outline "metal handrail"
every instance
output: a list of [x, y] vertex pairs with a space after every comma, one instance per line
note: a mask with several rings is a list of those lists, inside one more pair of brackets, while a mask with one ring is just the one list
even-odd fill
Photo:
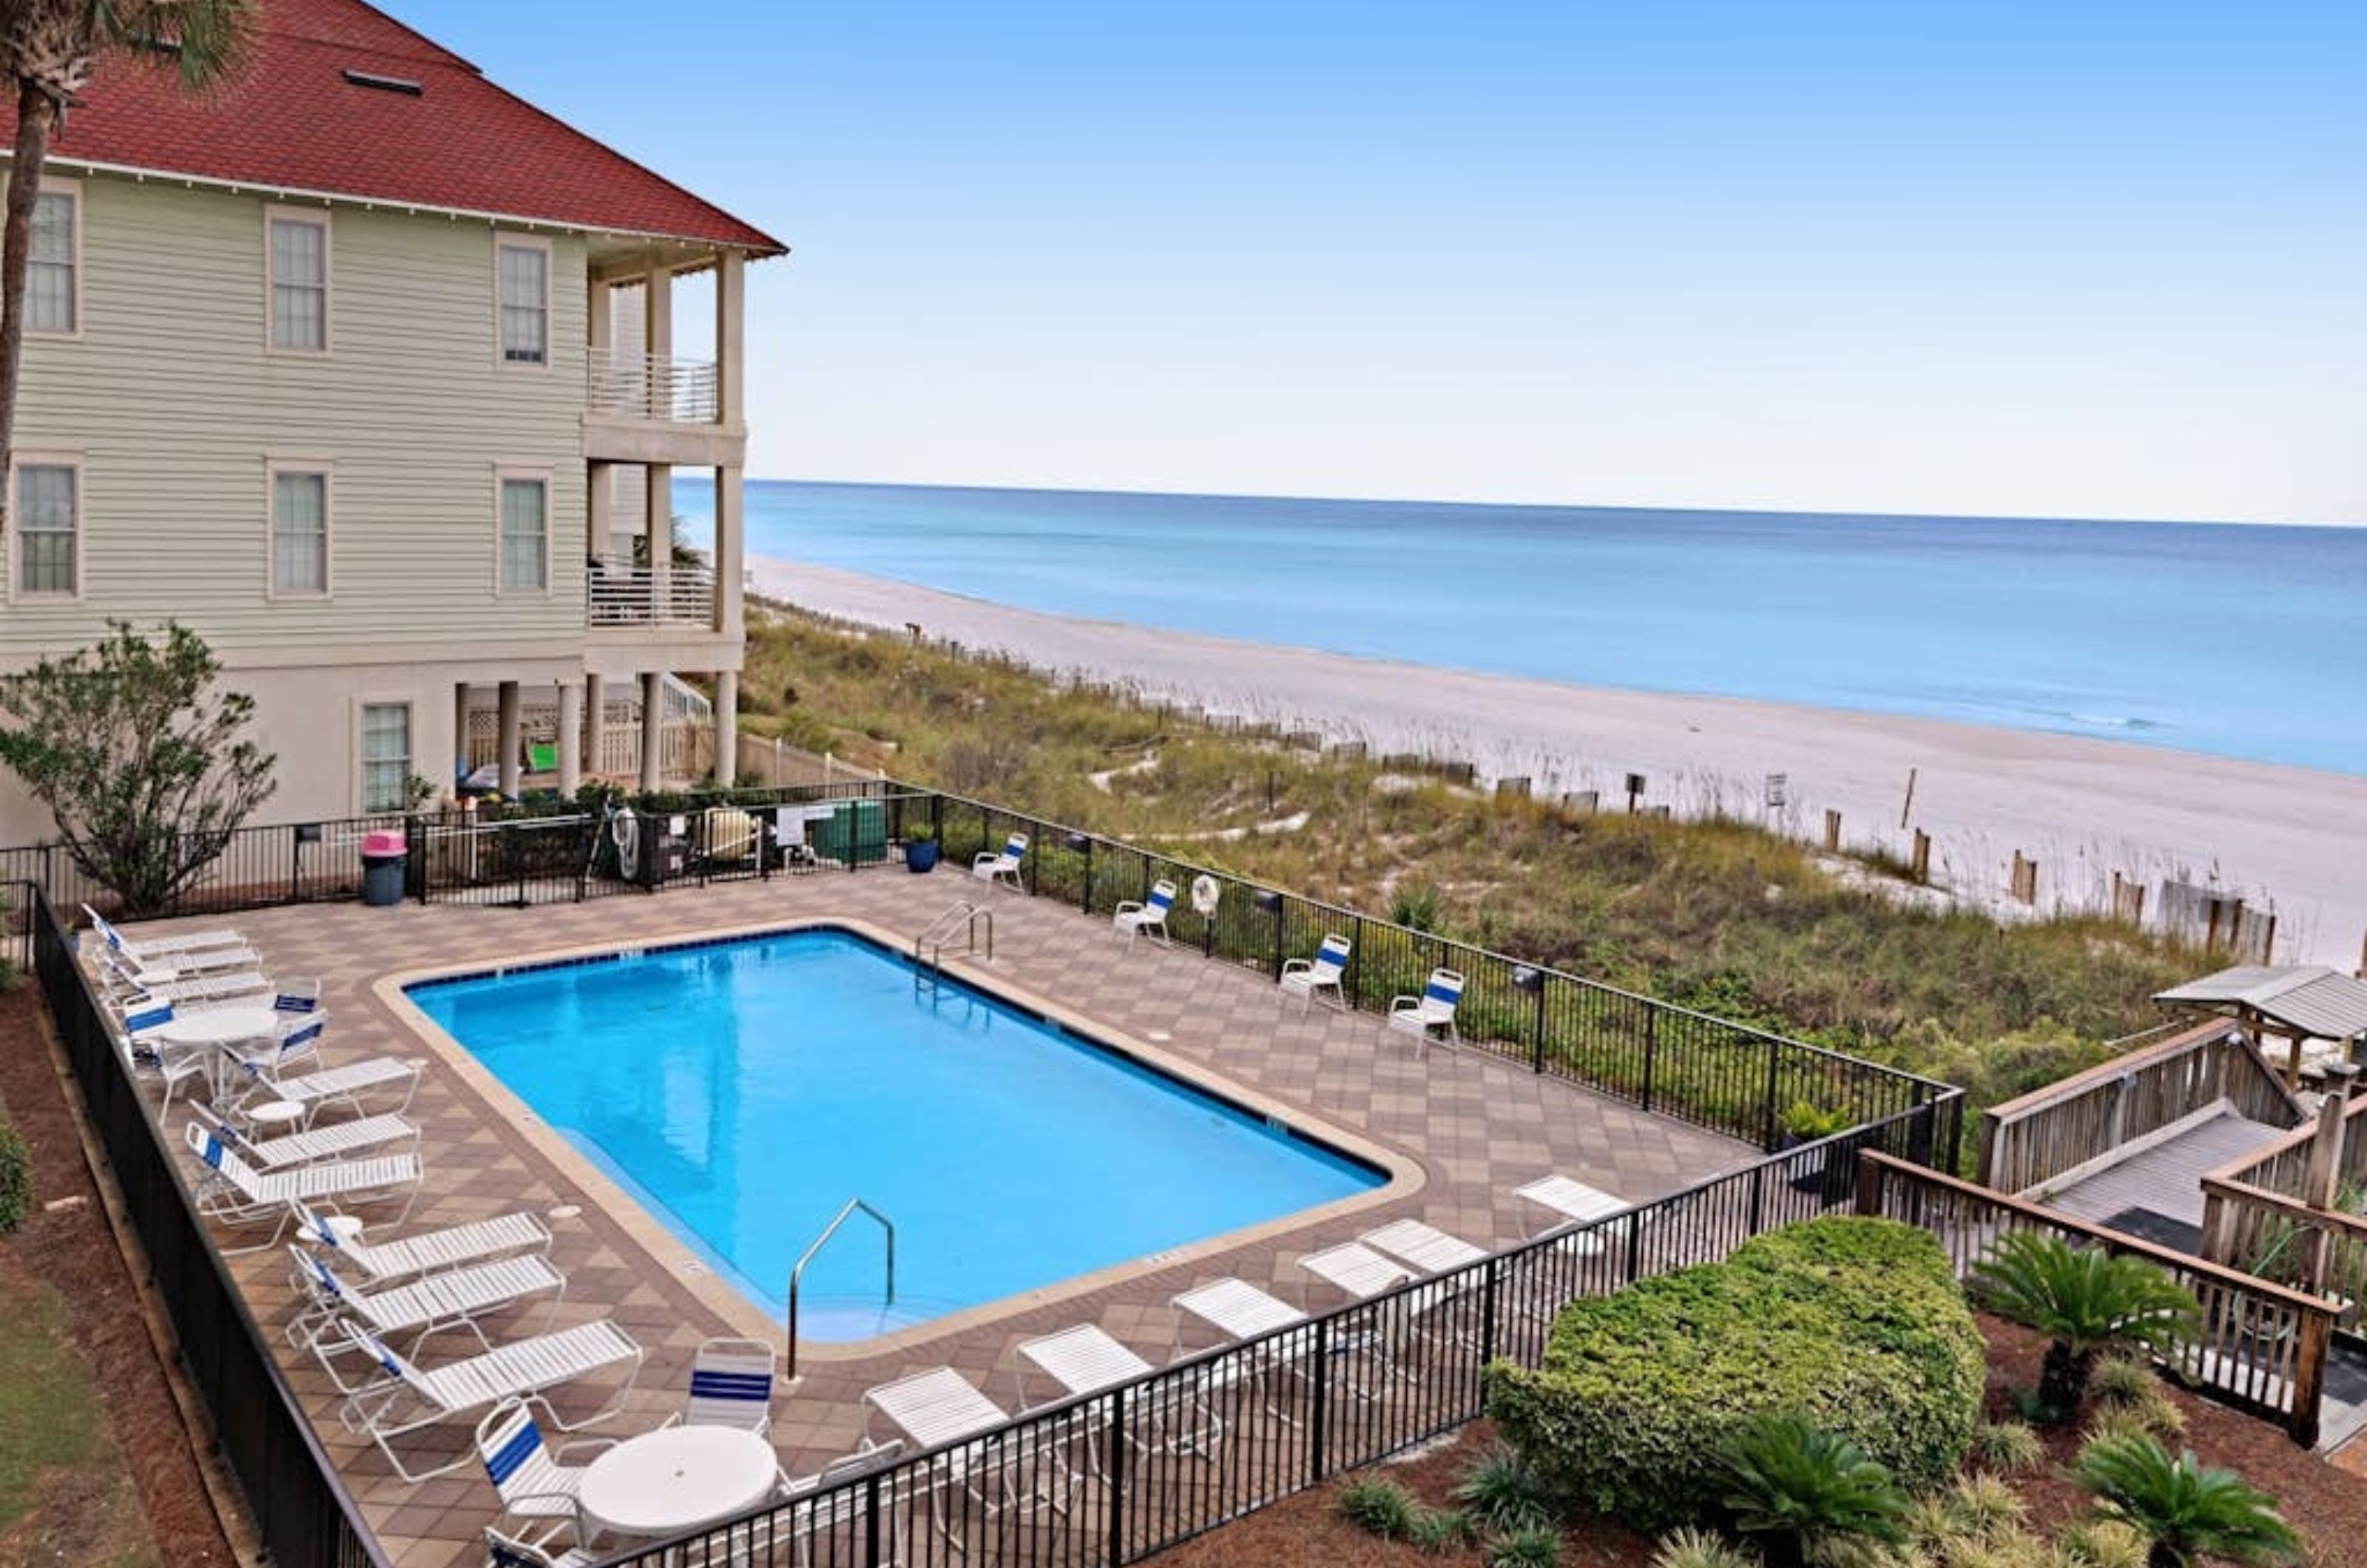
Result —
[[798, 1258], [792, 1270], [787, 1295], [786, 1331], [787, 1376], [793, 1379], [798, 1375], [798, 1306], [802, 1276], [808, 1265], [855, 1213], [862, 1211], [881, 1224], [886, 1234], [886, 1290], [884, 1305], [893, 1306], [895, 1292], [895, 1226], [886, 1215], [859, 1197], [851, 1198]]
[[964, 898], [940, 913], [914, 940], [913, 956], [916, 966], [924, 961], [932, 971], [942, 973], [942, 950], [958, 924], [966, 937], [968, 952], [974, 954], [979, 951], [978, 930], [982, 921], [985, 929], [985, 962], [993, 962], [993, 911]]

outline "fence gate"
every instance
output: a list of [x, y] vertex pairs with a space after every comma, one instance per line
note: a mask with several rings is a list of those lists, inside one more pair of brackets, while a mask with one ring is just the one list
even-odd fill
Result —
[[615, 886], [612, 869], [594, 863], [599, 847], [599, 819], [586, 816], [480, 822], [470, 813], [415, 818], [409, 842], [411, 891], [425, 903], [524, 906], [574, 901]]

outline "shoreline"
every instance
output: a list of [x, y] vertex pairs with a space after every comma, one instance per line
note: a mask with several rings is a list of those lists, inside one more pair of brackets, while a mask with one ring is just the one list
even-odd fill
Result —
[[[1964, 901], [2012, 917], [2026, 913], [2003, 897], [2017, 852], [2040, 862], [2040, 913], [2105, 907], [2113, 873], [2149, 886], [2149, 920], [2165, 878], [2209, 886], [2277, 913], [2275, 961], [2359, 966], [2367, 910], [2367, 778], [2079, 736], [1729, 698], [1585, 686], [1384, 660], [1048, 614], [779, 558], [749, 557], [753, 592], [834, 616], [895, 630], [917, 623], [927, 637], [1014, 656], [1049, 673], [1132, 685], [1145, 695], [1365, 742], [1375, 753], [1416, 752], [1473, 762], [1483, 779], [1528, 776], [1540, 797], [1597, 790], [1606, 810], [1624, 806], [1626, 773], [1646, 774], [1645, 806], [1773, 820], [1790, 838], [1819, 837], [1825, 810], [1840, 811], [1844, 845], [1906, 857], [1912, 828], [1931, 834], [1933, 879]], [[1775, 813], [1763, 807], [1765, 774], [1786, 774], [1786, 806]]]

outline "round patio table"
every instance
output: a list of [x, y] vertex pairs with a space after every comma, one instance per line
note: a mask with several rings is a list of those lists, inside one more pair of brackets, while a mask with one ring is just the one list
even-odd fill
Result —
[[644, 1538], [669, 1535], [719, 1522], [761, 1504], [778, 1483], [778, 1461], [768, 1441], [750, 1431], [722, 1427], [678, 1426], [623, 1440], [593, 1461], [580, 1480], [578, 1501], [595, 1523], [619, 1533]]
[[168, 1043], [190, 1046], [220, 1046], [272, 1035], [278, 1014], [268, 1005], [222, 1007], [178, 1014], [156, 1029], [157, 1037]]

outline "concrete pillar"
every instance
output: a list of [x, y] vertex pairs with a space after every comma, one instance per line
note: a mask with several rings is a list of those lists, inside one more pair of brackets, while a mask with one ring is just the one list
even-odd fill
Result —
[[[672, 417], [672, 387], [667, 369], [672, 355], [672, 330], [671, 273], [655, 267], [644, 277], [643, 299], [644, 351], [650, 357], [651, 373], [647, 380], [651, 400], [648, 417], [663, 421]], [[652, 512], [653, 520], [663, 513]]]
[[558, 688], [558, 787], [561, 795], [572, 798], [582, 785], [583, 721], [583, 687], [572, 682], [561, 682]]
[[588, 280], [587, 307], [587, 343], [595, 361], [605, 357], [613, 346], [613, 304], [612, 283], [594, 276]]
[[640, 753], [640, 789], [654, 792], [662, 787], [663, 673], [660, 671], [641, 673], [641, 729]]
[[584, 684], [585, 713], [583, 740], [583, 759], [585, 771], [595, 775], [601, 773], [604, 753], [606, 694], [604, 678], [596, 673], [587, 673]]
[[470, 771], [469, 752], [469, 718], [470, 707], [470, 689], [467, 683], [461, 682], [455, 685], [454, 721], [454, 785], [465, 779]]
[[737, 639], [744, 635], [744, 502], [742, 468], [719, 467], [714, 470], [715, 535], [713, 543], [716, 582], [713, 626], [719, 632]]
[[717, 784], [729, 787], [736, 782], [737, 671], [716, 672], [713, 702], [715, 758], [713, 771]]
[[520, 792], [521, 773], [520, 696], [518, 682], [504, 680], [497, 686], [499, 790], [505, 798], [515, 798]]
[[737, 251], [725, 251], [718, 256], [715, 289], [715, 341], [717, 358], [717, 421], [729, 428], [743, 424], [744, 257]]
[[609, 554], [610, 541], [614, 527], [613, 513], [615, 465], [595, 462], [589, 466], [586, 498], [586, 560], [605, 561]]
[[672, 465], [652, 463], [645, 466], [645, 520], [651, 571], [651, 604], [660, 623], [667, 618], [673, 541], [672, 513]]

